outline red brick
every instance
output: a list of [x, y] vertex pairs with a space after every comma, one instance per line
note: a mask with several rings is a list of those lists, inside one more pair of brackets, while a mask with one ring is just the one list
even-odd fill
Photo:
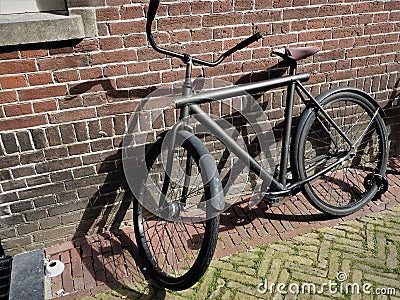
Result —
[[[46, 255], [57, 255], [63, 252], [68, 251], [74, 247], [73, 244], [73, 242], [66, 242], [57, 246], [52, 247], [45, 249]], [[59, 259], [58, 256], [57, 258], [53, 258], [55, 259]]]
[[382, 34], [393, 31], [393, 24], [389, 23], [385, 23], [383, 24], [373, 24], [366, 26], [364, 30], [364, 34], [369, 35], [378, 34]]
[[119, 20], [120, 18], [119, 14], [118, 7], [102, 7], [104, 8], [100, 8], [96, 9], [96, 17], [97, 21], [103, 22], [101, 21]]
[[288, 33], [290, 34], [286, 34], [282, 35], [282, 34], [267, 36], [264, 38], [263, 43], [264, 43], [269, 46], [285, 46], [291, 43], [296, 43], [298, 39], [298, 35], [293, 33]]
[[48, 56], [48, 50], [44, 49], [31, 49], [33, 50], [28, 49], [26, 50], [22, 50], [20, 51], [22, 59], [23, 58], [35, 58]]
[[7, 117], [13, 117], [23, 115], [32, 114], [33, 112], [31, 103], [23, 103], [25, 104], [20, 104], [10, 105], [4, 106], [5, 113]]
[[[253, 33], [253, 26], [245, 25], [243, 26], [238, 26], [233, 28], [233, 36], [236, 37], [246, 37], [246, 38], [252, 35]], [[259, 31], [258, 29], [255, 31]]]
[[354, 14], [363, 13], [370, 13], [375, 12], [382, 11], [384, 7], [384, 2], [376, 1], [371, 1], [369, 2], [365, 1], [361, 1], [363, 2], [353, 4], [353, 12]]
[[[238, 22], [238, 20], [242, 20], [242, 14], [238, 13], [228, 13], [226, 14], [217, 14], [205, 15], [203, 18], [203, 26], [206, 27], [222, 26], [231, 25], [239, 23], [240, 25], [241, 21]], [[181, 26], [183, 25], [182, 29], [183, 29], [187, 26], [191, 26], [188, 28], [198, 28], [199, 26], [193, 21], [189, 23], [189, 20], [186, 21], [188, 25], [186, 25], [185, 20], [182, 20], [183, 24]]]
[[304, 42], [318, 40], [322, 39], [323, 40], [327, 40], [331, 38], [331, 30], [329, 29], [324, 29], [322, 30], [316, 30], [308, 31], [300, 33], [299, 34], [298, 38], [299, 42]]
[[144, 28], [145, 28], [146, 20], [142, 20], [128, 21], [112, 23], [109, 24], [110, 35], [132, 34], [133, 33], [142, 33]]
[[[158, 21], [158, 26], [159, 30], [166, 31], [171, 30], [175, 30], [191, 28], [197, 28], [201, 27], [201, 18], [198, 16], [181, 16], [183, 17], [163, 18]], [[210, 16], [204, 16], [203, 19], [203, 25], [208, 27], [213, 26], [210, 20], [208, 24], [204, 18]]]
[[160, 74], [158, 73], [149, 73], [144, 76], [142, 75], [136, 75], [126, 76], [121, 78], [117, 78], [117, 79], [116, 83], [118, 88], [126, 88], [135, 87], [139, 86], [152, 85], [156, 84], [160, 82]]
[[104, 104], [107, 102], [105, 93], [98, 93], [94, 94], [90, 94], [84, 95], [82, 96], [83, 102], [83, 106], [96, 106]]
[[143, 8], [142, 6], [135, 5], [133, 6], [122, 6], [120, 10], [121, 19], [136, 19], [144, 17], [144, 13]]
[[362, 77], [373, 76], [377, 74], [381, 74], [385, 72], [385, 66], [369, 66], [369, 67], [361, 69], [359, 69], [357, 75], [359, 76], [357, 77]]
[[83, 263], [83, 274], [85, 289], [90, 289], [96, 286], [96, 281], [94, 277], [94, 271], [91, 258], [89, 257], [82, 259]]
[[123, 37], [125, 47], [129, 48], [132, 47], [140, 47], [146, 45], [146, 38], [145, 34], [140, 34], [140, 33], [138, 34], [131, 34]]
[[64, 261], [65, 266], [64, 270], [62, 274], [63, 288], [65, 291], [65, 293], [70, 293], [74, 291], [73, 282], [71, 274], [71, 264], [69, 263], [65, 263]]
[[202, 14], [205, 12], [211, 12], [212, 10], [212, 2], [200, 1], [193, 1], [191, 2], [190, 2], [192, 14]]
[[4, 60], [17, 59], [19, 58], [19, 55], [17, 51], [5, 51], [0, 53], [0, 60]]
[[95, 67], [91, 68], [83, 69], [80, 70], [80, 74], [81, 80], [85, 80], [92, 79], [100, 78], [103, 76], [102, 73], [102, 69], [99, 67]]
[[337, 5], [339, 4], [334, 4], [330, 5], [325, 5], [321, 7], [320, 7], [318, 16], [324, 17], [329, 16], [335, 16], [342, 15], [351, 14], [352, 10], [352, 5], [348, 4], [343, 4]]
[[65, 96], [67, 93], [67, 89], [65, 85], [49, 85], [49, 86], [38, 88], [33, 88], [21, 90], [18, 91], [18, 93], [20, 101], [32, 100], [37, 99], [42, 99], [55, 97], [60, 96]]
[[86, 52], [95, 51], [99, 49], [98, 44], [98, 40], [96, 39], [85, 39], [75, 46], [75, 52], [79, 53], [80, 52]]
[[283, 20], [300, 19], [309, 18], [313, 18], [318, 17], [319, 11], [318, 12], [318, 7], [311, 7], [307, 6], [305, 7], [299, 7], [287, 9], [283, 10]]
[[81, 277], [83, 276], [81, 264], [80, 249], [78, 248], [72, 248], [70, 251], [71, 258], [72, 276], [74, 278]]
[[114, 36], [112, 37], [101, 38], [100, 41], [100, 49], [103, 50], [113, 50], [123, 48], [123, 38], [119, 36]]
[[49, 119], [50, 123], [56, 124], [59, 123], [66, 123], [74, 121], [92, 118], [96, 117], [96, 112], [94, 108], [85, 108], [81, 109], [76, 109], [72, 111], [68, 110], [49, 114]]
[[242, 0], [236, 0], [234, 4], [234, 10], [237, 11], [245, 11], [252, 10], [252, 5], [253, 5], [252, 1]]
[[60, 71], [54, 72], [54, 80], [57, 82], [61, 83], [75, 81], [79, 80], [78, 70], [67, 70], [65, 71]]
[[52, 74], [47, 72], [45, 73], [39, 73], [29, 74], [27, 75], [30, 86], [43, 85], [54, 83], [53, 82]]
[[139, 62], [156, 59], [162, 59], [166, 57], [166, 56], [149, 48], [138, 48], [137, 53], [137, 57]]
[[[105, 66], [103, 71], [105, 77], [109, 77], [125, 75], [127, 74], [127, 69], [125, 64], [120, 64], [122, 65], [117, 64], [119, 65], [111, 65], [106, 67]], [[141, 73], [140, 71], [139, 73]]]
[[213, 2], [213, 7], [212, 11], [215, 12], [229, 12], [233, 10], [233, 1], [217, 1]]
[[58, 105], [60, 110], [83, 107], [83, 101], [81, 96], [79, 95], [77, 95], [77, 96], [65, 98], [66, 99], [58, 99]]
[[115, 80], [111, 79], [100, 79], [96, 80], [88, 81], [77, 84], [73, 84], [69, 85], [69, 93], [72, 95], [77, 95], [89, 92], [93, 92], [105, 90], [107, 91], [112, 90], [114, 90], [115, 84]]
[[49, 58], [39, 59], [38, 62], [39, 70], [59, 70], [63, 69], [72, 68], [84, 67], [89, 65], [89, 61], [87, 55], [81, 54], [80, 55], [53, 57]]
[[19, 60], [17, 61], [0, 61], [0, 75], [21, 73], [32, 72], [36, 71], [36, 67], [35, 62], [34, 60]]
[[103, 64], [119, 62], [122, 63], [122, 62], [131, 61], [137, 60], [137, 54], [136, 50], [132, 49], [123, 49], [125, 50], [120, 50], [109, 52], [104, 52], [93, 54], [91, 55], [92, 59], [92, 63], [95, 65], [99, 64]]
[[191, 37], [192, 41], [196, 41], [211, 40], [213, 37], [213, 33], [211, 28], [203, 28], [199, 29], [195, 29], [191, 30]]
[[97, 112], [98, 116], [102, 117], [103, 116], [108, 116], [122, 113], [126, 113], [133, 112], [137, 108], [138, 104], [137, 102], [130, 101], [128, 102], [124, 102], [109, 104], [105, 105], [101, 107], [97, 108]]
[[278, 11], [255, 11], [250, 13], [246, 12], [244, 15], [244, 19], [243, 23], [245, 24], [254, 23], [259, 23], [258, 19], [259, 20], [263, 20], [263, 22], [267, 21], [271, 22], [272, 21], [281, 21], [281, 13]]
[[15, 118], [7, 119], [0, 120], [0, 128], [3, 130], [13, 130], [17, 129], [26, 128], [42, 125], [45, 125], [47, 122], [46, 116], [42, 114], [42, 115], [27, 116]]
[[65, 54], [69, 54], [73, 53], [74, 50], [72, 46], [59, 46], [61, 47], [57, 47], [49, 49], [49, 53], [50, 55]]
[[0, 85], [2, 89], [13, 89], [17, 88], [26, 87], [27, 85], [25, 77], [26, 76], [20, 75], [16, 76], [12, 76], [0, 77]]
[[83, 277], [79, 277], [77, 278], [73, 278], [73, 283], [74, 289], [75, 291], [79, 291], [79, 293], [74, 293], [73, 297], [75, 298], [73, 299], [77, 299], [76, 297], [82, 298], [81, 297], [89, 296], [90, 295], [89, 291], [84, 291], [84, 282]]

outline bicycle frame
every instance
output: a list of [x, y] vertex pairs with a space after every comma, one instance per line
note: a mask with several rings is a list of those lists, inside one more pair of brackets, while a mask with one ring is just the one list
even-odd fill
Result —
[[[328, 172], [348, 159], [354, 146], [354, 145], [345, 133], [337, 125], [325, 111], [321, 105], [300, 83], [309, 80], [311, 74], [305, 73], [296, 74], [296, 66], [291, 66], [289, 72], [288, 76], [251, 83], [228, 87], [192, 95], [192, 88], [190, 83], [191, 65], [188, 65], [185, 82], [183, 89], [182, 96], [175, 99], [174, 103], [174, 107], [181, 110], [181, 119], [192, 115], [219, 140], [229, 148], [239, 159], [250, 163], [250, 169], [258, 175], [263, 181], [267, 180], [275, 187], [274, 191], [265, 192], [263, 196], [288, 196], [292, 195], [294, 190]], [[200, 104], [229, 98], [233, 97], [246, 95], [250, 93], [265, 92], [274, 88], [287, 86], [287, 91], [285, 115], [281, 154], [281, 161], [278, 180], [273, 177], [273, 175], [268, 172], [245, 150], [240, 147], [234, 139], [230, 136], [206, 113], [201, 109]], [[328, 166], [304, 180], [288, 184], [288, 170], [289, 150], [291, 131], [294, 100], [295, 92], [306, 105], [313, 105], [319, 109], [326, 119], [338, 132], [347, 142], [350, 148], [338, 161]], [[180, 130], [178, 126], [175, 130]]]

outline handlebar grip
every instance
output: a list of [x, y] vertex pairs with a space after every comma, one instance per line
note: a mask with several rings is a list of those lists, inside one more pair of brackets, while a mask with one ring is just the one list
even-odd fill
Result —
[[259, 32], [242, 41], [232, 48], [227, 51], [226, 54], [226, 55], [230, 55], [233, 53], [246, 47], [252, 43], [263, 37], [263, 35]]
[[149, 24], [151, 25], [155, 17], [158, 7], [160, 3], [160, 0], [150, 0], [147, 17], [147, 24]]

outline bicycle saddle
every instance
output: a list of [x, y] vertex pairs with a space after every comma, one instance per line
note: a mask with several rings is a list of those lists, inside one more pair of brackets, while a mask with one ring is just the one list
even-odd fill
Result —
[[305, 47], [289, 48], [277, 49], [272, 52], [273, 55], [277, 55], [283, 58], [284, 59], [297, 61], [303, 59], [304, 59], [315, 54], [321, 50], [319, 47], [313, 47]]

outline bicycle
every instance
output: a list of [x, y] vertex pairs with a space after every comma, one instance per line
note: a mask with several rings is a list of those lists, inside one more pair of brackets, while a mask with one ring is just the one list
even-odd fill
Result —
[[[266, 198], [274, 205], [280, 205], [283, 197], [289, 197], [301, 191], [312, 205], [324, 213], [335, 216], [344, 216], [359, 210], [371, 200], [381, 196], [387, 189], [388, 183], [385, 175], [388, 156], [388, 135], [383, 118], [384, 113], [375, 100], [363, 91], [350, 87], [334, 88], [314, 97], [300, 84], [309, 80], [310, 73], [297, 73], [297, 62], [319, 52], [318, 47], [287, 48], [283, 51], [272, 51], [290, 65], [288, 75], [252, 83], [241, 84], [240, 88], [228, 87], [194, 94], [191, 75], [193, 64], [211, 67], [218, 65], [235, 52], [262, 38], [261, 33], [256, 33], [224, 53], [216, 61], [208, 61], [159, 47], [153, 38], [152, 27], [160, 0], [150, 0], [147, 18], [146, 33], [150, 44], [157, 52], [181, 59], [187, 67], [181, 96], [174, 100], [173, 106], [179, 112], [180, 122], [147, 149], [144, 165], [146, 172], [142, 179], [135, 180], [134, 227], [138, 248], [144, 261], [145, 269], [157, 285], [173, 290], [184, 290], [196, 283], [206, 271], [211, 261], [217, 242], [220, 213], [225, 206], [221, 179], [209, 150], [184, 120], [193, 114], [196, 120], [206, 128], [241, 160], [248, 162], [250, 168], [264, 182], [271, 183], [262, 193], [262, 198]], [[201, 104], [243, 95], [247, 93], [264, 92], [285, 85], [287, 90], [286, 104], [279, 173], [277, 179], [265, 169], [201, 108]], [[294, 97], [296, 93], [305, 106], [293, 133], [292, 128]], [[204, 211], [207, 218], [199, 220], [189, 214], [188, 206], [194, 206]], [[152, 192], [146, 191], [146, 183], [149, 178], [158, 183], [160, 187]], [[143, 198], [150, 194], [153, 207], [144, 205]], [[288, 178], [289, 159], [292, 171], [292, 179]], [[167, 157], [160, 158], [164, 149]], [[162, 147], [167, 135], [166, 149]], [[199, 222], [184, 222], [194, 220]]]

